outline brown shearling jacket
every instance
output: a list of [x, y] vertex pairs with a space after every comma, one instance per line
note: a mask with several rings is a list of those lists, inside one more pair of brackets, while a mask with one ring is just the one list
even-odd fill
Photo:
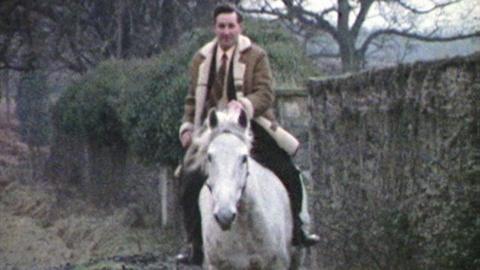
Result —
[[[236, 49], [233, 55], [232, 63], [233, 81], [238, 101], [241, 102], [249, 118], [253, 119], [266, 129], [269, 134], [278, 142], [281, 147], [291, 154], [295, 153], [298, 147], [298, 141], [290, 134], [278, 126], [273, 112], [274, 96], [272, 85], [272, 76], [267, 54], [264, 50], [257, 45], [251, 42], [247, 36], [240, 35]], [[217, 44], [215, 39], [205, 45], [197, 52], [193, 58], [190, 70], [190, 85], [185, 100], [183, 120], [179, 132], [180, 136], [185, 131], [195, 131], [200, 127], [205, 117], [205, 113], [211, 108], [217, 106], [218, 102], [222, 95], [221, 90], [207, 89], [211, 66], [213, 62], [215, 49]], [[207, 93], [211, 91], [214, 93]]]

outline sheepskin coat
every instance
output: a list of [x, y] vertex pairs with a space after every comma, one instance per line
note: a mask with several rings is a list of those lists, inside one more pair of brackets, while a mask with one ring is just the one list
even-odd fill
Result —
[[[273, 110], [274, 96], [272, 85], [272, 75], [266, 52], [247, 37], [240, 35], [232, 58], [226, 85], [234, 88], [237, 100], [242, 104], [249, 117], [259, 123], [277, 142], [288, 154], [294, 154], [298, 148], [299, 143], [293, 136], [278, 126]], [[186, 131], [194, 131], [199, 129], [209, 109], [217, 106], [225, 91], [212, 86], [212, 72], [214, 72], [215, 58], [218, 42], [214, 39], [202, 47], [193, 58], [190, 70], [190, 84], [185, 101], [182, 123], [179, 131], [179, 135]]]

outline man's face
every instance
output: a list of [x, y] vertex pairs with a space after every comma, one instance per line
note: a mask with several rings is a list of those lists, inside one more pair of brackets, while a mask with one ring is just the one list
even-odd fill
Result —
[[227, 50], [236, 44], [239, 36], [242, 32], [242, 25], [238, 21], [236, 13], [232, 12], [233, 13], [222, 13], [217, 16], [215, 21], [214, 30], [216, 37], [217, 37], [219, 46], [224, 50]]

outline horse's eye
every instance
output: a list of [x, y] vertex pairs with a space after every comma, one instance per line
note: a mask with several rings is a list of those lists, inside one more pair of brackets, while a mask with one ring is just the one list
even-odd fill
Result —
[[243, 156], [242, 161], [242, 162], [244, 165], [247, 161], [247, 156], [245, 156], [247, 155]]
[[211, 154], [208, 154], [207, 157], [208, 162], [211, 162], [212, 161], [212, 157]]

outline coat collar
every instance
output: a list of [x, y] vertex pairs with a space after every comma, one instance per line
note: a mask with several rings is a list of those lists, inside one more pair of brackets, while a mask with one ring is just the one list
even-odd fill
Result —
[[[246, 50], [251, 47], [252, 43], [250, 39], [246, 36], [242, 35], [240, 35], [238, 39], [237, 49], [239, 53], [243, 53]], [[213, 53], [214, 48], [217, 44], [217, 38], [215, 38], [200, 49], [200, 54], [207, 58]]]
[[[201, 48], [199, 52], [204, 58], [204, 61], [199, 65], [197, 83], [196, 81], [195, 101], [194, 129], [198, 129], [200, 126], [202, 121], [201, 117], [204, 110], [208, 90], [207, 87], [209, 78], [209, 74], [214, 52], [214, 49], [217, 44], [217, 40], [215, 39]], [[232, 59], [233, 67], [233, 82], [236, 89], [242, 89], [245, 72], [246, 68], [246, 64], [240, 62], [240, 57], [242, 53], [249, 49], [252, 45], [252, 43], [248, 37], [241, 35], [240, 34], [237, 46]]]

